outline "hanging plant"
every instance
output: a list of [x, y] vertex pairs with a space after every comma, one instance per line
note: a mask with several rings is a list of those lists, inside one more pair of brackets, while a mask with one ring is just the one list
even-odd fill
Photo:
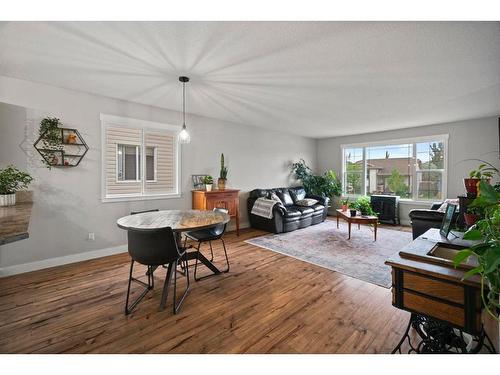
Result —
[[52, 118], [48, 117], [43, 119], [40, 123], [39, 133], [40, 139], [43, 145], [44, 150], [43, 152], [49, 157], [45, 158], [42, 158], [42, 161], [49, 169], [54, 165], [58, 162], [52, 159], [57, 158], [56, 154], [50, 151], [57, 151], [62, 149], [62, 137], [61, 130], [59, 126], [62, 124], [58, 118]]

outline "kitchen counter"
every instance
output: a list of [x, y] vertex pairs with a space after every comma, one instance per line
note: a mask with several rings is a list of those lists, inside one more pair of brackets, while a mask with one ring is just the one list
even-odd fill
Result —
[[28, 232], [33, 202], [22, 202], [12, 206], [0, 207], [0, 245], [28, 238], [29, 234]]

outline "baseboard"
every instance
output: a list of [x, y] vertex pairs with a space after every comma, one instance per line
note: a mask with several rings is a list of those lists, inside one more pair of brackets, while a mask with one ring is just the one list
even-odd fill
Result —
[[13, 275], [29, 272], [52, 267], [88, 260], [112, 255], [127, 252], [127, 245], [120, 245], [118, 246], [85, 252], [64, 256], [46, 259], [39, 261], [4, 267], [0, 269], [0, 278]]
[[[118, 246], [85, 252], [64, 256], [47, 259], [39, 261], [4, 267], [0, 268], [0, 278], [13, 275], [29, 272], [52, 267], [88, 260], [126, 252], [127, 250], [127, 245], [120, 245]], [[243, 221], [240, 225], [240, 229], [249, 228], [249, 223]], [[231, 223], [228, 228], [228, 231], [232, 231], [236, 230], [235, 224]]]

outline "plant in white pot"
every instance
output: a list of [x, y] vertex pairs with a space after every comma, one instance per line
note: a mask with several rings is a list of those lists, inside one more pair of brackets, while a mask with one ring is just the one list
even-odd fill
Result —
[[26, 189], [33, 179], [28, 173], [19, 170], [13, 166], [9, 165], [4, 169], [0, 170], [0, 206], [6, 206], [15, 205], [16, 201], [16, 191], [22, 190]]
[[210, 191], [212, 190], [213, 180], [212, 176], [208, 175], [203, 178], [203, 182], [205, 185], [206, 191]]

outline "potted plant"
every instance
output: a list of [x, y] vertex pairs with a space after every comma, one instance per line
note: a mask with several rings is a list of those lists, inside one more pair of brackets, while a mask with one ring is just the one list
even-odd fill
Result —
[[483, 215], [483, 209], [479, 207], [475, 207], [471, 206], [467, 208], [467, 212], [464, 213], [464, 220], [468, 228], [469, 228], [477, 222]]
[[487, 313], [498, 322], [500, 322], [499, 313], [500, 315], [500, 193], [485, 180], [480, 180], [479, 185], [479, 192], [477, 198], [472, 202], [470, 206], [479, 208], [484, 211], [484, 218], [479, 220], [464, 234], [463, 238], [467, 240], [477, 240], [481, 242], [467, 249], [462, 250], [455, 256], [454, 261], [456, 267], [470, 257], [475, 257], [479, 265], [465, 273], [464, 278], [467, 278], [477, 274], [481, 279], [481, 295], [483, 304]]
[[484, 180], [489, 183], [494, 173], [498, 173], [498, 169], [489, 163], [482, 161], [482, 164], [479, 165], [477, 169], [472, 170], [469, 174], [469, 178], [464, 178], [464, 185], [469, 196], [476, 197], [478, 194], [478, 188], [480, 180]]
[[52, 151], [57, 151], [62, 149], [62, 141], [63, 143], [62, 135], [60, 127], [61, 123], [59, 119], [54, 117], [54, 118], [46, 117], [40, 122], [39, 135], [45, 150], [50, 150], [44, 152], [45, 157], [41, 161], [50, 169], [53, 165], [58, 165], [60, 161], [56, 154], [58, 152], [49, 152]]
[[367, 196], [360, 196], [362, 197], [357, 198], [357, 200], [350, 205], [350, 208], [353, 209], [360, 211], [361, 215], [365, 215], [376, 216], [376, 214], [373, 210], [371, 206], [370, 198]]
[[208, 175], [203, 177], [203, 182], [205, 185], [206, 191], [210, 191], [212, 190], [213, 180], [212, 176]]
[[292, 171], [297, 179], [302, 181], [302, 183], [307, 193], [313, 195], [317, 195], [330, 198], [336, 196], [340, 196], [342, 191], [340, 182], [335, 172], [331, 170], [326, 171], [323, 175], [315, 175], [310, 168], [306, 164], [302, 158], [299, 162], [292, 164]]
[[341, 200], [341, 205], [343, 213], [344, 212], [346, 212], [348, 208], [349, 198], [348, 198]]
[[220, 175], [218, 179], [218, 189], [220, 190], [224, 190], [225, 188], [226, 183], [227, 179], [228, 170], [224, 163], [224, 155], [222, 152], [220, 160], [221, 167], [220, 171]]
[[4, 169], [0, 171], [0, 206], [6, 206], [15, 205], [16, 201], [16, 191], [26, 189], [33, 179], [28, 173], [19, 170], [13, 166], [9, 165]]

